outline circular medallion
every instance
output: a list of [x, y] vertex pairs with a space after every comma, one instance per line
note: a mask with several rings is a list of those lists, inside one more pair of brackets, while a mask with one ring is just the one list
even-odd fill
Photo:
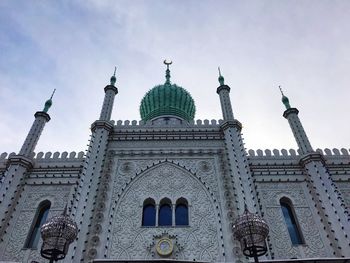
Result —
[[161, 256], [168, 256], [172, 253], [173, 249], [173, 245], [171, 240], [167, 238], [163, 238], [159, 240], [156, 247], [157, 253]]

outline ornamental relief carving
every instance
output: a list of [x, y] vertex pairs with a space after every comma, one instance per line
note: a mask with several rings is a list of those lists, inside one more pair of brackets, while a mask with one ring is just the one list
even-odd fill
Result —
[[[52, 204], [49, 213], [48, 218], [58, 214], [60, 214], [67, 202], [70, 189], [70, 186], [48, 186], [29, 186], [25, 189], [25, 193], [17, 213], [14, 214], [8, 233], [3, 244], [5, 246], [4, 253], [1, 258], [1, 260], [6, 260], [23, 262], [24, 258], [28, 257], [28, 250], [23, 249], [26, 240], [32, 223], [36, 213], [37, 208], [41, 201], [50, 200]], [[40, 262], [46, 262], [40, 255], [41, 239], [40, 239], [36, 250], [30, 250], [29, 255], [29, 263], [33, 260]]]
[[350, 184], [346, 182], [337, 182], [336, 184], [339, 188], [339, 190], [346, 206], [349, 210], [350, 208]]
[[[307, 203], [305, 195], [300, 185], [294, 184], [285, 184], [285, 190], [280, 190], [282, 184], [276, 184], [276, 188], [274, 188], [275, 184], [265, 184], [264, 190], [259, 190], [261, 197], [261, 202], [266, 209], [265, 218], [270, 228], [270, 241], [273, 245], [272, 250], [275, 254], [275, 258], [316, 257], [328, 256], [318, 228], [311, 211]], [[295, 213], [303, 236], [305, 240], [305, 245], [296, 246], [292, 244], [279, 201], [281, 197], [286, 197], [292, 200]], [[262, 188], [259, 184], [259, 189]]]
[[[189, 172], [175, 164], [167, 162], [163, 162], [153, 167], [140, 174], [122, 194], [116, 205], [111, 223], [113, 223], [110, 244], [107, 245], [110, 248], [108, 257], [115, 259], [143, 259], [153, 257], [150, 248], [155, 236], [161, 235], [165, 231], [172, 236], [176, 236], [178, 243], [184, 248], [179, 252], [170, 257], [178, 259], [212, 261], [218, 262], [223, 260], [221, 251], [222, 241], [220, 238], [220, 227], [218, 214], [218, 210], [205, 186]], [[189, 202], [189, 226], [181, 227], [141, 227], [143, 201], [148, 197], [152, 197], [157, 203], [162, 197], [167, 197], [174, 201], [181, 197], [185, 197]], [[197, 171], [205, 178], [205, 174], [209, 174], [213, 177], [214, 170], [212, 161], [206, 161], [199, 164], [197, 160], [173, 161], [180, 164], [192, 171]], [[119, 179], [126, 176], [123, 167], [126, 161], [120, 161], [117, 168], [117, 172], [114, 183], [113, 196], [119, 191], [120, 185]], [[151, 167], [154, 162], [141, 160], [133, 161], [128, 160], [127, 162], [134, 162], [136, 170], [145, 167]], [[217, 193], [217, 183], [211, 182], [211, 185]]]

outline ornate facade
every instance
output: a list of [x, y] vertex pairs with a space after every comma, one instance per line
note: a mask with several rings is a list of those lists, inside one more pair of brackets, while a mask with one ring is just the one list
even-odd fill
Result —
[[[171, 259], [175, 261], [224, 262], [248, 262], [232, 232], [232, 226], [237, 217], [242, 214], [246, 205], [250, 211], [263, 217], [271, 229], [267, 239], [268, 253], [260, 260], [267, 262], [278, 260], [303, 259], [319, 258], [315, 262], [344, 262], [339, 259], [350, 257], [350, 225], [349, 221], [350, 191], [350, 156], [347, 149], [313, 150], [299, 118], [297, 109], [290, 106], [288, 98], [283, 95], [282, 100], [286, 108], [283, 115], [288, 121], [299, 148], [298, 150], [246, 150], [242, 142], [241, 125], [234, 117], [229, 95], [230, 89], [224, 82], [224, 78], [220, 74], [218, 92], [224, 120], [207, 120], [194, 122], [195, 106], [193, 99], [186, 90], [170, 82], [170, 72], [168, 64], [165, 84], [156, 86], [144, 96], [140, 109], [142, 121], [111, 121], [111, 115], [115, 97], [118, 93], [115, 75], [111, 79], [111, 83], [104, 88], [105, 96], [100, 116], [91, 126], [91, 139], [87, 153], [33, 153], [45, 125], [50, 119], [48, 111], [52, 103], [51, 99], [46, 102], [44, 110], [36, 113], [34, 123], [19, 153], [0, 154], [0, 261], [11, 262], [45, 262], [40, 255], [41, 241], [38, 230], [46, 219], [61, 213], [67, 205], [70, 217], [78, 224], [79, 232], [76, 241], [71, 245], [64, 262], [127, 262]], [[144, 220], [147, 209], [153, 218], [146, 224]], [[184, 210], [184, 215], [177, 211], [180, 201]], [[180, 225], [177, 218], [185, 215], [186, 219]], [[163, 223], [163, 216], [170, 218], [168, 223]]]

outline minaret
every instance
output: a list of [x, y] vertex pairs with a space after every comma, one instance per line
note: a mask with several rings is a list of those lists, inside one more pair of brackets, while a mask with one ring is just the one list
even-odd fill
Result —
[[230, 99], [229, 95], [230, 87], [224, 83], [224, 77], [222, 76], [219, 67], [219, 76], [218, 80], [220, 85], [217, 89], [217, 93], [219, 94], [224, 121], [221, 126], [225, 137], [225, 143], [227, 154], [227, 160], [232, 179], [234, 184], [237, 208], [239, 214], [243, 213], [246, 204], [250, 211], [257, 211], [255, 199], [255, 190], [253, 190], [253, 186], [252, 177], [241, 135], [242, 124], [234, 118]]
[[217, 89], [217, 93], [219, 94], [221, 105], [223, 116], [224, 121], [233, 121], [234, 119], [231, 103], [229, 95], [230, 91], [230, 87], [229, 86], [224, 84], [224, 78], [221, 74], [220, 68], [218, 68], [219, 72], [219, 76], [218, 80], [220, 84], [220, 85]]
[[46, 123], [50, 120], [50, 117], [48, 113], [47, 113], [49, 109], [52, 105], [52, 99], [56, 89], [55, 89], [52, 94], [50, 98], [50, 99], [45, 102], [44, 109], [35, 113], [35, 119], [30, 130], [20, 151], [19, 154], [23, 156], [28, 157], [33, 153], [42, 132]]
[[116, 75], [115, 77], [116, 71], [116, 66], [114, 72], [114, 73], [110, 80], [110, 85], [108, 85], [104, 88], [105, 94], [105, 95], [101, 112], [99, 120], [103, 120], [108, 121], [111, 119], [111, 115], [113, 107], [115, 95], [118, 93], [118, 89], [115, 87], [116, 79]]
[[45, 125], [50, 119], [49, 113], [47, 113], [52, 104], [52, 99], [55, 89], [49, 100], [46, 101], [43, 111], [39, 111], [35, 113], [35, 119], [22, 147], [18, 155], [11, 156], [8, 161], [8, 166], [4, 176], [4, 180], [0, 187], [0, 191], [2, 194], [0, 197], [0, 238], [2, 238], [10, 222], [13, 212], [16, 208], [16, 204], [21, 196], [28, 171], [30, 171], [33, 166], [32, 154], [43, 130]]
[[299, 112], [297, 108], [293, 108], [290, 106], [289, 99], [284, 95], [282, 90], [280, 86], [279, 86], [282, 96], [282, 101], [286, 108], [286, 109], [283, 114], [283, 115], [288, 121], [293, 133], [301, 154], [304, 154], [313, 152], [311, 145], [303, 127], [299, 118], [298, 115]]
[[303, 128], [298, 116], [298, 109], [290, 107], [289, 101], [280, 88], [282, 95], [282, 101], [286, 108], [286, 110], [283, 115], [288, 121], [292, 130], [300, 150], [300, 158], [299, 163], [302, 167], [306, 176], [306, 184], [309, 190], [310, 198], [314, 203], [315, 213], [319, 215], [320, 221], [319, 222], [327, 233], [327, 237], [329, 241], [329, 246], [333, 248], [334, 255], [338, 257], [350, 257], [350, 217], [341, 195], [333, 181], [328, 171], [325, 159], [320, 153], [314, 152]]
[[[241, 134], [242, 125], [238, 120], [234, 119], [231, 103], [229, 95], [230, 87], [224, 83], [224, 77], [222, 76], [219, 67], [219, 76], [218, 80], [220, 85], [217, 89], [217, 93], [219, 94], [224, 122], [220, 125], [223, 132], [225, 141], [225, 152], [223, 156], [224, 161], [231, 184], [225, 183], [233, 187], [228, 192], [233, 193], [232, 196], [228, 197], [230, 202], [234, 202], [234, 206], [229, 212], [234, 214], [234, 218], [230, 218], [230, 224], [233, 224], [236, 218], [244, 212], [246, 206], [248, 207], [249, 211], [258, 212], [257, 203], [257, 194], [254, 187], [254, 184], [243, 142]], [[235, 255], [231, 258], [227, 258], [228, 261], [235, 261], [239, 259], [244, 260], [239, 244], [235, 241], [233, 241], [233, 252]], [[224, 174], [222, 180], [227, 182], [227, 175]]]
[[[107, 152], [109, 137], [113, 130], [113, 124], [110, 120], [115, 96], [119, 91], [115, 86], [116, 80], [115, 71], [110, 80], [110, 84], [104, 87], [105, 95], [99, 120], [96, 120], [91, 126], [92, 135], [79, 184], [77, 193], [72, 201], [71, 215], [75, 217], [79, 230], [77, 242], [72, 247], [67, 256], [73, 262], [77, 262], [78, 258], [82, 262], [92, 262], [94, 258], [98, 257], [103, 258], [103, 249], [96, 240], [100, 240], [101, 236], [107, 236], [107, 224], [102, 223], [107, 220], [100, 216], [104, 211], [105, 201], [108, 190], [108, 186], [111, 178], [104, 176], [104, 170], [108, 166], [109, 160]], [[98, 233], [92, 230], [101, 226], [101, 231]]]

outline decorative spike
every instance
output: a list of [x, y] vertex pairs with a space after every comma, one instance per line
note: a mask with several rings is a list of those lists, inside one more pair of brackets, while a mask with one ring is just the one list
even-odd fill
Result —
[[224, 85], [224, 78], [221, 74], [220, 66], [219, 68], [218, 66], [219, 76], [218, 80], [221, 86]]
[[114, 86], [116, 82], [116, 67], [115, 67], [113, 76], [111, 77], [110, 81], [110, 85]]

